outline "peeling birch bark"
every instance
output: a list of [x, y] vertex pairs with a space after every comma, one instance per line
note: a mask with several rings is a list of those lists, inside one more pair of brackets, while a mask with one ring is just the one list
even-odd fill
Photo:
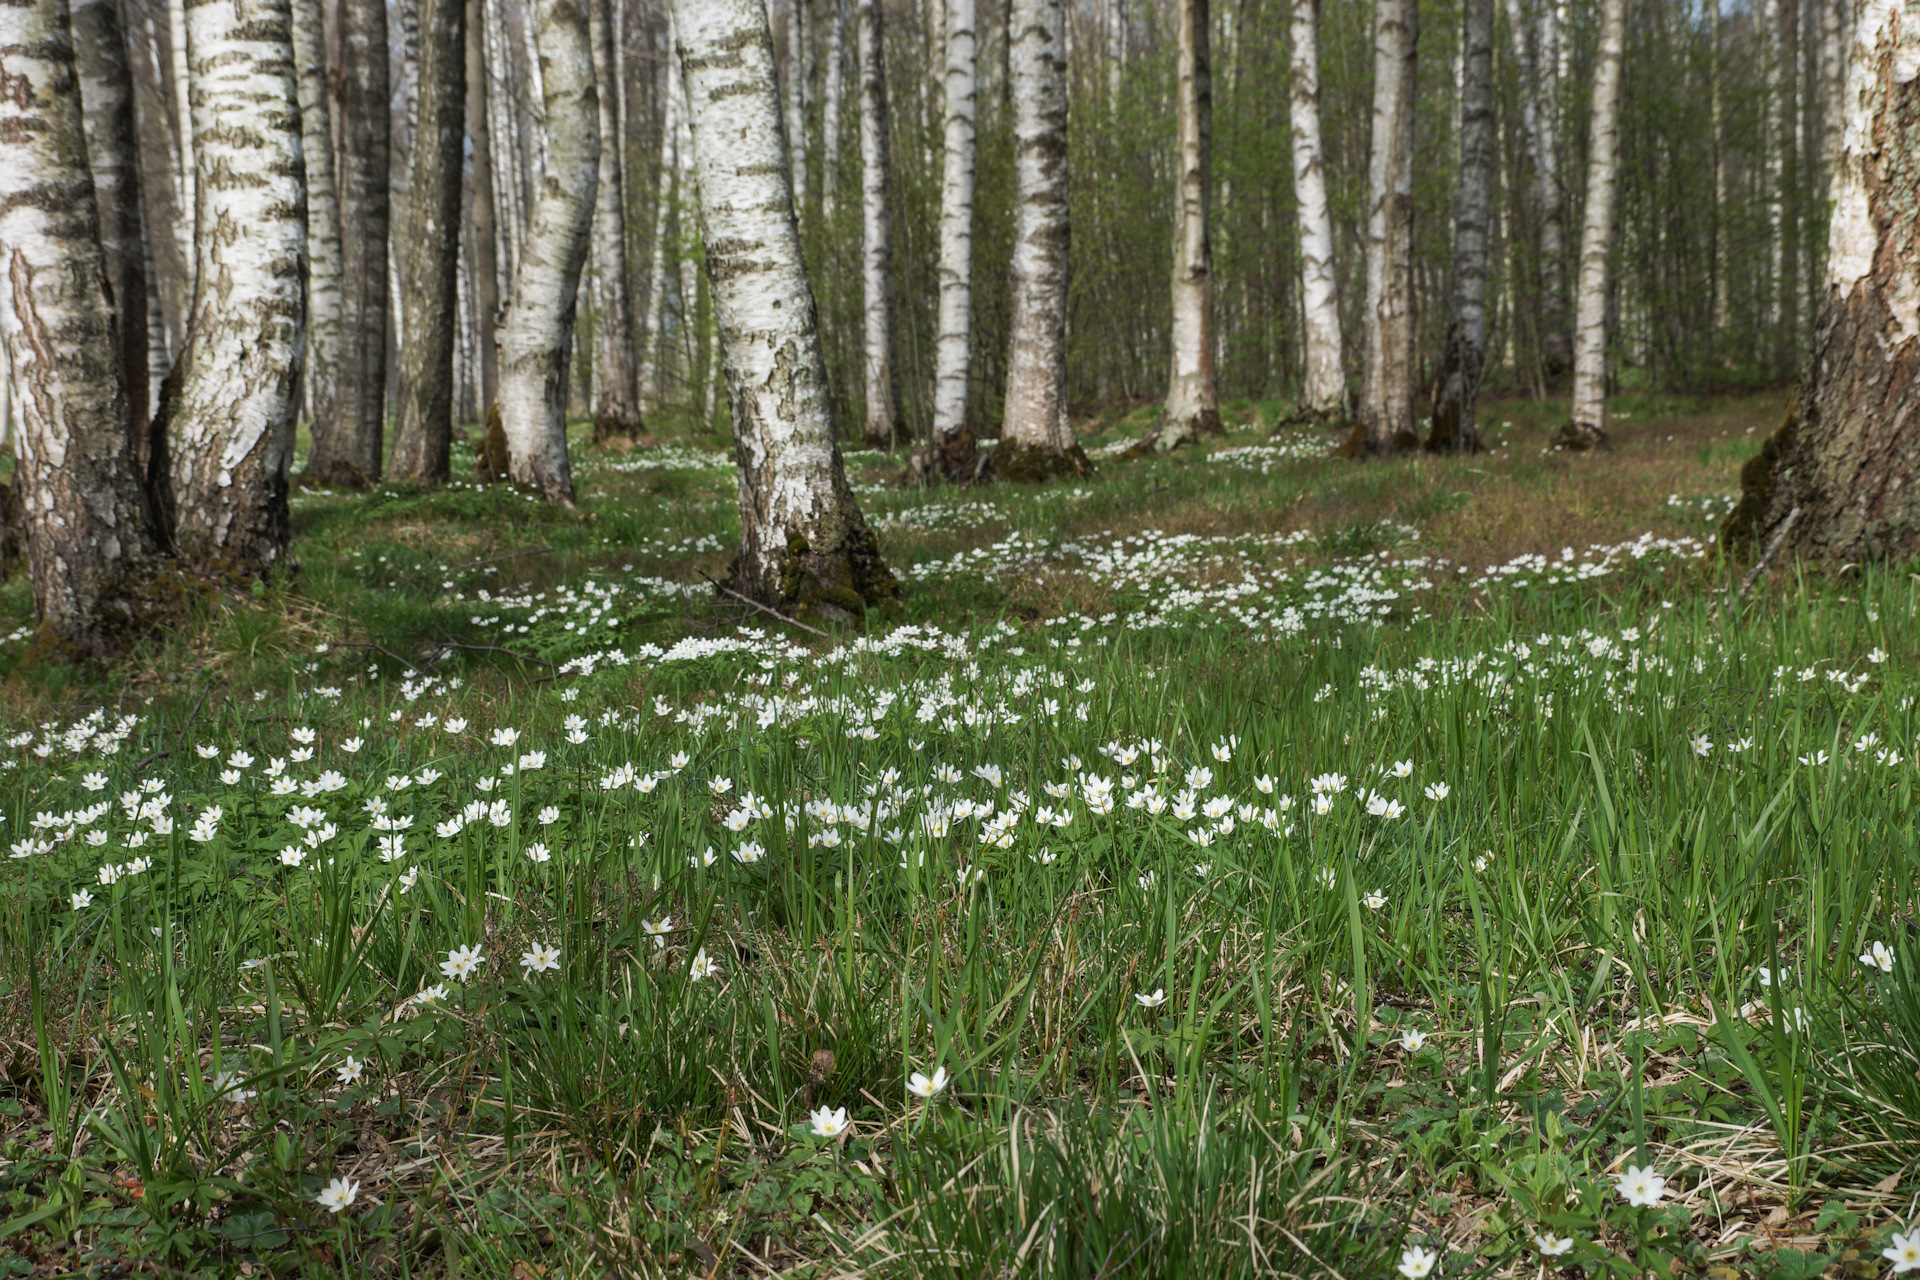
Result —
[[1809, 360], [1794, 406], [1785, 421], [1744, 468], [1742, 498], [1722, 529], [1722, 544], [1732, 555], [1749, 558], [1784, 529], [1788, 551], [1832, 562], [1911, 556], [1920, 550], [1920, 318], [1920, 172], [1911, 161], [1920, 151], [1920, 0], [1862, 0], [1852, 30], [1845, 94], [1824, 293]]
[[1060, 474], [1086, 475], [1092, 470], [1070, 427], [1066, 389], [1066, 312], [1069, 264], [1068, 155], [1068, 105], [1065, 37], [1067, 17], [1062, 0], [1010, 0], [1009, 74], [1014, 117], [1015, 217], [1009, 328], [1010, 346], [1002, 433], [993, 468], [1005, 479], [1044, 480]]
[[1417, 41], [1417, 0], [1376, 0], [1373, 56], [1375, 75], [1369, 174], [1363, 379], [1357, 424], [1341, 452], [1353, 455], [1388, 456], [1419, 444], [1414, 431], [1413, 392], [1414, 342], [1412, 272], [1414, 103]]
[[1347, 395], [1330, 214], [1324, 172], [1319, 100], [1318, 0], [1293, 0], [1291, 11], [1291, 86], [1290, 103], [1293, 172], [1299, 216], [1306, 365], [1302, 407], [1310, 417], [1335, 420], [1346, 415]]
[[1219, 415], [1215, 370], [1216, 338], [1213, 310], [1210, 212], [1212, 107], [1209, 0], [1180, 0], [1177, 8], [1178, 80], [1176, 96], [1178, 153], [1175, 198], [1170, 379], [1162, 419], [1141, 447], [1162, 454], [1209, 435], [1225, 434]]
[[500, 417], [507, 447], [509, 478], [542, 494], [549, 502], [572, 506], [574, 495], [566, 438], [568, 357], [582, 271], [588, 248], [599, 171], [599, 115], [586, 0], [536, 0], [535, 17], [546, 125], [546, 157], [504, 320], [499, 331]]
[[782, 135], [772, 45], [761, 0], [674, 0], [677, 47], [689, 98], [694, 169], [700, 194], [707, 261], [734, 430], [743, 544], [728, 573], [728, 589], [802, 616], [852, 617], [895, 598], [899, 591], [847, 482], [837, 445], [813, 297], [802, 263]]
[[196, 284], [188, 341], [164, 397], [172, 457], [175, 546], [183, 558], [202, 572], [243, 580], [263, 577], [277, 564], [288, 543], [288, 482], [305, 345], [307, 211], [289, 0], [247, 0], [246, 4], [202, 3], [190, 8], [187, 19], [194, 106], [193, 129], [197, 165]]
[[947, 0], [945, 115], [940, 234], [939, 285], [932, 455], [920, 465], [921, 472], [934, 471], [949, 479], [971, 479], [980, 469], [980, 456], [968, 416], [972, 347], [971, 292], [977, 105], [976, 0]]
[[1617, 180], [1618, 108], [1624, 35], [1624, 0], [1602, 0], [1600, 37], [1594, 71], [1586, 209], [1583, 224], [1575, 338], [1575, 357], [1571, 423], [1560, 433], [1559, 444], [1578, 450], [1605, 447], [1608, 441], [1605, 415], [1609, 255], [1612, 245]]
[[153, 579], [164, 565], [130, 435], [123, 353], [119, 348], [87, 147], [72, 28], [65, 0], [34, 0], [0, 7], [0, 48], [5, 50], [7, 92], [0, 96], [0, 256], [5, 274], [0, 332], [17, 397], [12, 407], [18, 430], [14, 445], [35, 608], [44, 641], [91, 656], [109, 655], [134, 628], [152, 620]]

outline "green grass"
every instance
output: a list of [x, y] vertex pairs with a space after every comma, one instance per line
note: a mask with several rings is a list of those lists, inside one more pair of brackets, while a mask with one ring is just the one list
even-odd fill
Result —
[[[1784, 570], [1739, 601], [1702, 541], [1766, 401], [1631, 403], [1615, 456], [1575, 461], [1537, 452], [1552, 406], [1490, 405], [1500, 447], [1474, 459], [1363, 466], [1269, 453], [1107, 463], [1094, 482], [1042, 491], [871, 489], [895, 463], [861, 454], [849, 463], [909, 595], [895, 614], [824, 644], [713, 600], [735, 531], [730, 473], [688, 448], [581, 456], [582, 512], [560, 514], [499, 488], [299, 497], [294, 577], [252, 596], [217, 601], [111, 678], [11, 662], [0, 941], [0, 1273], [105, 1274], [120, 1265], [213, 1275], [1395, 1275], [1406, 1249], [1433, 1250], [1443, 1275], [1541, 1273], [1535, 1234], [1572, 1241], [1556, 1264], [1604, 1275], [1869, 1275], [1916, 1189], [1915, 693], [1916, 578], [1894, 566], [1827, 582]], [[1659, 1207], [1633, 1208], [1614, 1189], [1629, 1165], [1668, 1179]], [[1311, 440], [1269, 436], [1247, 404], [1226, 449]], [[1086, 432], [1091, 448], [1145, 429], [1139, 411]], [[939, 1067], [950, 1083], [923, 1101], [908, 1080]], [[319, 1199], [336, 1177], [358, 1188], [339, 1214]], [[1887, 943], [1891, 973], [1857, 959]]]

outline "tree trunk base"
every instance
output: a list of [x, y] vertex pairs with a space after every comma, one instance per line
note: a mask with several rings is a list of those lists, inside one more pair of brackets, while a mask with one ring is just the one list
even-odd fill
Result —
[[1083, 449], [1077, 443], [1064, 450], [1058, 450], [1010, 445], [1004, 442], [994, 453], [993, 470], [1006, 481], [1025, 483], [1044, 483], [1063, 477], [1083, 479], [1093, 475], [1093, 467]]
[[615, 437], [624, 437], [634, 441], [646, 433], [644, 419], [638, 412], [604, 411], [595, 416], [591, 440], [593, 444], [600, 445]]
[[1198, 443], [1205, 437], [1225, 437], [1226, 431], [1216, 408], [1207, 408], [1181, 418], [1164, 414], [1151, 432], [1124, 452], [1122, 456], [1133, 459], [1166, 454], [1184, 446]]
[[508, 479], [509, 453], [498, 402], [487, 406], [484, 436], [475, 458], [475, 477], [481, 484], [503, 483]]
[[807, 538], [796, 531], [788, 535], [786, 555], [781, 558], [776, 593], [754, 590], [754, 585], [740, 580], [738, 556], [731, 562], [718, 586], [768, 604], [800, 622], [827, 621], [861, 623], [868, 608], [882, 608], [897, 603], [900, 593], [899, 583], [885, 564], [873, 532], [862, 523], [840, 548], [826, 553], [813, 551]]
[[1571, 452], [1610, 452], [1612, 447], [1610, 437], [1603, 428], [1591, 424], [1568, 421], [1556, 432], [1553, 443], [1555, 448]]
[[1418, 451], [1421, 445], [1419, 437], [1411, 431], [1397, 431], [1383, 443], [1373, 441], [1364, 424], [1355, 423], [1340, 446], [1335, 451], [1335, 456], [1345, 458], [1368, 458], [1389, 459]]
[[996, 477], [991, 454], [979, 450], [972, 429], [964, 427], [954, 437], [915, 449], [909, 456], [905, 470], [896, 477], [896, 484], [924, 486], [936, 483], [946, 483], [964, 487], [974, 484], [992, 482]]

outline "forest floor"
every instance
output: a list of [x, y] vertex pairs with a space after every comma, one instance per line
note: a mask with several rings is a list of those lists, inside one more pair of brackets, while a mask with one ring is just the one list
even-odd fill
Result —
[[1151, 407], [1082, 424], [1095, 477], [1044, 488], [899, 489], [899, 459], [854, 452], [847, 465], [905, 595], [864, 629], [821, 637], [714, 597], [739, 527], [724, 440], [664, 427], [646, 448], [577, 448], [578, 513], [463, 480], [438, 491], [296, 492], [294, 574], [249, 595], [217, 599], [109, 679], [31, 659], [22, 579], [0, 588], [0, 714], [0, 878], [0, 1275], [1329, 1275], [1868, 1276], [1920, 1206], [1920, 936], [1915, 929], [1916, 583], [1903, 565], [1822, 578], [1781, 567], [1743, 594], [1710, 539], [1785, 397], [1620, 397], [1612, 453], [1575, 458], [1546, 447], [1564, 406], [1513, 400], [1482, 405], [1490, 448], [1471, 458], [1351, 464], [1262, 404], [1230, 405], [1228, 438], [1166, 460], [1119, 457], [1152, 423]]

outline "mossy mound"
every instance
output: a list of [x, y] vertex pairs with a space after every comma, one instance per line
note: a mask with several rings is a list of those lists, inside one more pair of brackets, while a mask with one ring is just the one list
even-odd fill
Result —
[[993, 470], [1001, 479], [1019, 483], [1044, 483], [1061, 478], [1085, 479], [1093, 475], [1093, 467], [1084, 450], [1076, 444], [1065, 450], [1052, 450], [1003, 444], [993, 454]]

